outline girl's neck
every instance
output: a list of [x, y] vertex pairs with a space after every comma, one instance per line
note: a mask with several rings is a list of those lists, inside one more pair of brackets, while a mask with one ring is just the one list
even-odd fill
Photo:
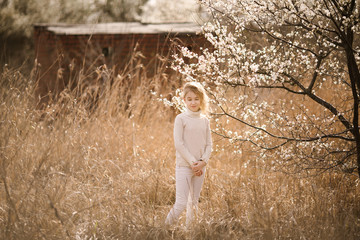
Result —
[[201, 112], [200, 108], [197, 112], [196, 112], [189, 110], [191, 109], [186, 108], [186, 112], [185, 110], [186, 115], [187, 115], [194, 118], [200, 118]]

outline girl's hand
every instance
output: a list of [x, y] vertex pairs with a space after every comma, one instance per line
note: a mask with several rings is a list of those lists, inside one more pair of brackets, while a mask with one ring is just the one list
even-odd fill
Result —
[[199, 161], [195, 163], [191, 166], [195, 176], [201, 176], [203, 173], [202, 168], [203, 170], [203, 168], [206, 164], [206, 163], [202, 161]]
[[203, 171], [201, 170], [196, 171], [198, 172], [194, 172], [194, 175], [197, 176], [201, 176], [203, 173]]
[[193, 164], [192, 169], [196, 171], [198, 170], [202, 170], [203, 168], [206, 164], [204, 161], [197, 161], [197, 162]]

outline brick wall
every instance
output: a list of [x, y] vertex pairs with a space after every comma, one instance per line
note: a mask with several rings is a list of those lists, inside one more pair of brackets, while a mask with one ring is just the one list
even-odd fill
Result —
[[156, 70], [156, 65], [157, 61], [154, 60], [157, 54], [164, 57], [170, 56], [175, 50], [172, 44], [173, 40], [185, 46], [190, 47], [193, 51], [197, 51], [207, 43], [203, 36], [194, 34], [106, 34], [84, 35], [59, 35], [47, 30], [47, 26], [34, 26], [35, 51], [37, 60], [41, 65], [41, 78], [39, 82], [38, 94], [44, 97], [49, 91], [56, 92], [63, 89], [68, 83], [68, 79], [75, 79], [81, 68], [86, 72], [89, 67], [97, 67], [106, 64], [109, 69], [113, 67], [117, 71], [121, 71], [129, 62], [129, 60], [136, 47], [136, 51], [142, 52], [141, 63], [147, 67], [147, 74], [150, 75]]

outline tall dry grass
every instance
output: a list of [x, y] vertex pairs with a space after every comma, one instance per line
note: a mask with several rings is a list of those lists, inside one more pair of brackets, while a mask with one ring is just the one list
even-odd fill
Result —
[[[231, 144], [215, 135], [213, 137], [215, 148], [208, 169], [199, 205], [201, 210], [196, 224], [190, 229], [185, 228], [182, 220], [179, 225], [166, 229], [163, 222], [175, 199], [174, 154], [172, 132], [174, 112], [158, 101], [151, 91], [166, 94], [171, 93], [178, 82], [169, 78], [160, 71], [153, 78], [146, 77], [145, 70], [139, 66], [119, 75], [104, 67], [94, 70], [103, 84], [79, 85], [73, 89], [66, 89], [44, 108], [37, 108], [38, 99], [33, 96], [38, 75], [36, 66], [30, 76], [24, 76], [16, 69], [4, 68], [1, 74], [0, 137], [0, 239], [360, 239], [360, 195], [358, 178], [348, 175], [327, 173], [317, 177], [303, 178], [267, 171], [266, 163], [256, 161], [253, 154], [235, 155], [231, 149]], [[77, 76], [80, 83], [83, 76]]]

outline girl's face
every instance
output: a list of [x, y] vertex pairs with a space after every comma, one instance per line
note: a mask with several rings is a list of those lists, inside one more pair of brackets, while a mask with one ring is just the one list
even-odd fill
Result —
[[190, 91], [185, 95], [184, 100], [184, 101], [188, 109], [194, 112], [195, 112], [199, 111], [200, 107], [200, 103], [201, 103], [200, 99], [194, 92]]

